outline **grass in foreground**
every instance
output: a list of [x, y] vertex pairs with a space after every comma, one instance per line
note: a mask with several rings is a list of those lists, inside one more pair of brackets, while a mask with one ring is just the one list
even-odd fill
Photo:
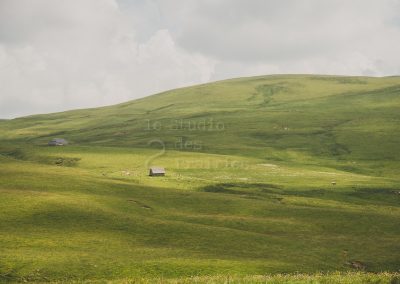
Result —
[[[179, 279], [174, 281], [225, 282], [230, 274], [235, 281], [292, 281], [296, 278], [312, 281], [359, 281], [397, 281], [398, 274], [358, 274], [318, 276], [245, 276], [284, 273], [307, 273], [341, 271], [398, 272], [400, 265], [400, 158], [399, 154], [400, 132], [400, 77], [378, 78], [286, 75], [238, 79], [171, 91], [144, 99], [104, 108], [35, 116], [0, 122], [0, 281], [77, 282], [135, 281], [151, 279]], [[160, 179], [147, 177], [147, 167], [151, 164], [167, 167], [167, 177]], [[50, 148], [44, 146], [50, 139], [60, 136], [71, 141], [71, 146]], [[149, 148], [165, 146], [167, 153]]]
[[287, 284], [291, 283], [298, 284], [400, 284], [400, 273], [389, 273], [385, 272], [376, 274], [372, 273], [358, 272], [350, 272], [348, 273], [337, 273], [323, 274], [319, 273], [311, 274], [280, 274], [274, 275], [236, 276], [208, 276], [181, 278], [177, 279], [157, 278], [138, 278], [117, 280], [108, 282], [104, 281], [98, 281], [76, 282], [74, 283], [97, 283], [128, 284], [132, 283], [145, 284], [151, 284], [155, 283], [164, 284], [238, 284], [246, 283], [253, 284]]
[[[280, 163], [264, 165], [265, 161], [251, 158], [194, 153], [169, 152], [157, 161], [168, 166], [167, 178], [149, 178], [143, 164], [148, 156], [158, 152], [153, 150], [100, 147], [72, 147], [60, 148], [34, 147], [18, 153], [17, 158], [4, 154], [16, 152], [3, 151], [0, 166], [0, 276], [4, 280], [56, 281], [115, 280], [132, 277], [156, 278], [162, 276], [166, 278], [213, 275], [256, 275], [274, 273], [363, 270], [377, 272], [386, 270], [397, 271], [399, 264], [400, 210], [398, 206], [400, 195], [396, 194], [396, 180], [349, 173], [328, 168]], [[217, 177], [214, 169], [200, 163], [181, 168], [174, 162], [176, 158], [196, 161], [227, 159], [244, 161], [246, 168], [219, 168]], [[73, 165], [57, 164], [60, 159], [78, 161]], [[340, 181], [334, 188], [330, 183], [333, 175]], [[352, 263], [361, 263], [359, 268]]]
[[242, 276], [244, 277], [234, 276], [194, 277], [182, 279], [154, 279], [148, 280], [144, 279], [126, 280], [117, 281], [114, 283], [150, 283], [181, 284], [190, 283], [207, 284], [218, 283], [231, 284], [250, 283], [259, 284], [263, 283], [280, 284], [286, 283], [307, 284], [336, 284], [365, 284], [372, 283], [376, 284], [381, 283], [396, 284], [400, 283], [400, 273], [381, 273], [377, 274], [369, 273], [362, 273], [344, 273], [322, 274], [317, 273], [310, 275], [305, 274], [285, 275], [255, 276]]

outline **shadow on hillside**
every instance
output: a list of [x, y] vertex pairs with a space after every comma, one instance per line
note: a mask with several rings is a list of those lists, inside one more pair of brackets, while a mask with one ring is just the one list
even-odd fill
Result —
[[237, 195], [238, 197], [262, 199], [262, 198], [275, 199], [282, 203], [285, 197], [300, 197], [321, 199], [329, 201], [344, 202], [348, 204], [361, 205], [371, 204], [372, 205], [384, 205], [395, 206], [400, 204], [400, 189], [386, 188], [357, 188], [355, 187], [347, 189], [333, 188], [311, 189], [307, 190], [291, 189], [286, 189], [279, 185], [264, 183], [219, 183], [200, 188], [200, 191], [214, 193]]
[[276, 200], [281, 202], [283, 198], [277, 197], [276, 194], [279, 193], [282, 187], [278, 185], [265, 183], [220, 183], [216, 184], [210, 185], [200, 188], [200, 191], [211, 193], [216, 193], [236, 195], [240, 197], [252, 199], [261, 199], [265, 197]]
[[28, 161], [38, 163], [40, 164], [53, 165], [69, 167], [76, 167], [81, 158], [60, 156], [55, 157], [51, 156], [42, 156], [34, 154], [21, 148], [9, 147], [4, 146], [0, 146], [0, 155], [13, 159], [23, 161]]

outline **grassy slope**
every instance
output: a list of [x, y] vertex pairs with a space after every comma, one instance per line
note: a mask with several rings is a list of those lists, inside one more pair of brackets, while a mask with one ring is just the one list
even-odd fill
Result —
[[[343, 270], [353, 269], [347, 263], [357, 260], [363, 262], [369, 271], [397, 271], [400, 265], [399, 227], [400, 223], [399, 162], [400, 78], [369, 78], [313, 76], [269, 76], [231, 80], [176, 90], [112, 107], [35, 116], [0, 122], [0, 260], [0, 280], [115, 279], [138, 276], [159, 277], [178, 277], [194, 275], [259, 274], [296, 271], [307, 272]], [[168, 176], [162, 180], [146, 177], [146, 162], [150, 157], [155, 157], [149, 162], [168, 167]], [[55, 136], [67, 138], [74, 145], [64, 148], [51, 148], [40, 146]], [[159, 142], [149, 143], [157, 138], [166, 144], [166, 153], [158, 157]], [[330, 183], [334, 180], [338, 183], [334, 188]]]
[[177, 284], [177, 283], [184, 284], [195, 283], [199, 284], [206, 283], [229, 283], [233, 284], [252, 283], [263, 284], [267, 283], [276, 284], [283, 283], [308, 284], [312, 283], [325, 284], [352, 284], [385, 283], [395, 284], [400, 283], [400, 273], [381, 273], [377, 274], [371, 273], [354, 273], [340, 273], [320, 274], [320, 273], [311, 275], [303, 274], [281, 274], [261, 276], [260, 275], [252, 276], [205, 276], [174, 279], [156, 278], [157, 279], [141, 278], [136, 278], [113, 281], [113, 283], [119, 283], [123, 284], [132, 283], [140, 283], [147, 284], [154, 283]]

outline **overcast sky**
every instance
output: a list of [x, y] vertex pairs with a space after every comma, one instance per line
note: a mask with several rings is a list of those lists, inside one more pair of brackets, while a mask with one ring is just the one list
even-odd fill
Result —
[[400, 74], [400, 0], [182, 0], [0, 0], [0, 118], [10, 118], [25, 115], [112, 104], [126, 101], [169, 89], [233, 77], [281, 73], [306, 73], [379, 76]]

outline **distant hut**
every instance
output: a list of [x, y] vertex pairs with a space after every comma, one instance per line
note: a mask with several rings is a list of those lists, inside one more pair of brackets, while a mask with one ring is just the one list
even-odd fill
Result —
[[68, 145], [68, 141], [64, 139], [60, 138], [54, 138], [56, 139], [52, 139], [49, 143], [48, 141], [48, 146], [64, 146]]
[[165, 172], [166, 172], [164, 168], [158, 167], [151, 167], [149, 172], [149, 176], [165, 176]]

